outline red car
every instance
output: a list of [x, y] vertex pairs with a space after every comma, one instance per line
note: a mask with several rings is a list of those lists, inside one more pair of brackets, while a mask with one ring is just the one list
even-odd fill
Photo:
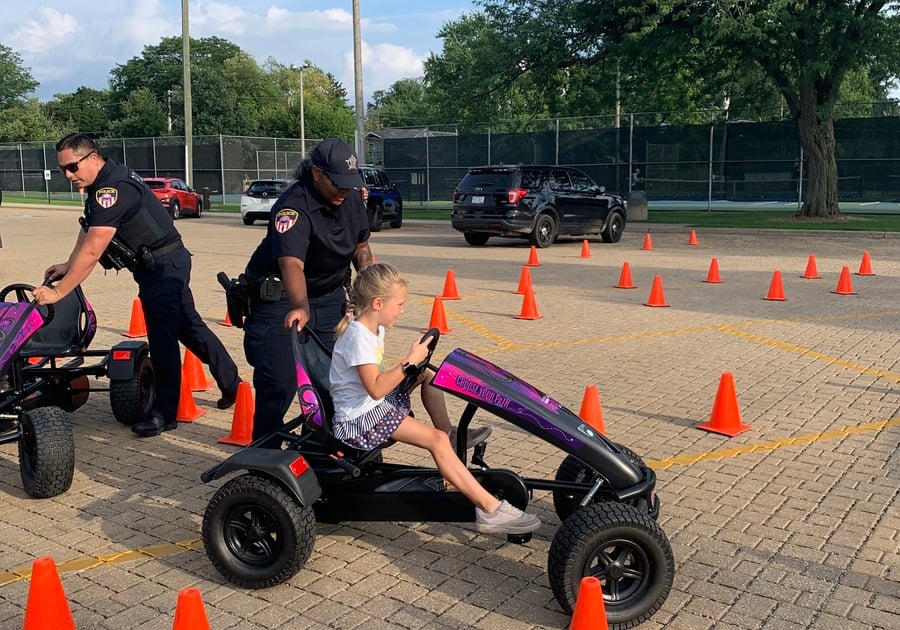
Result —
[[146, 177], [142, 179], [168, 210], [173, 219], [178, 219], [182, 216], [193, 216], [199, 218], [203, 210], [203, 197], [191, 188], [182, 180], [176, 178]]

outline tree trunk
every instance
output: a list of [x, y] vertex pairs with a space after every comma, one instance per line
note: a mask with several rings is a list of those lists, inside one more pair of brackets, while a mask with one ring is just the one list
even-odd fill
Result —
[[806, 158], [808, 159], [808, 184], [805, 190], [805, 200], [799, 214], [808, 217], [827, 217], [839, 215], [840, 211], [838, 203], [838, 183], [836, 159], [836, 145], [832, 112], [824, 115], [810, 98], [801, 105], [799, 115], [796, 120], [798, 136]]

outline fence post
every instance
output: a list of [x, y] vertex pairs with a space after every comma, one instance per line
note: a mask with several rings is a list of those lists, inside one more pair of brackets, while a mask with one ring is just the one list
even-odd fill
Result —
[[707, 211], [711, 213], [711, 206], [713, 187], [713, 162], [714, 140], [714, 121], [712, 121], [710, 127], [709, 155], [708, 170], [708, 200]]

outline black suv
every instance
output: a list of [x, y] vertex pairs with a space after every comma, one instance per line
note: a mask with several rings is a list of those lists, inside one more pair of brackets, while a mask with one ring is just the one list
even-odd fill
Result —
[[363, 191], [363, 200], [366, 205], [371, 233], [380, 231], [383, 223], [388, 220], [391, 228], [400, 228], [402, 224], [402, 208], [403, 204], [401, 195], [397, 189], [397, 184], [392, 182], [383, 171], [371, 166], [361, 165], [359, 169], [365, 183], [365, 187]]
[[626, 207], [621, 197], [605, 193], [604, 188], [598, 186], [582, 171], [572, 167], [531, 165], [527, 166], [486, 166], [470, 168], [454, 192], [451, 222], [454, 229], [463, 232], [466, 242], [477, 246], [484, 245], [491, 236], [516, 237], [528, 238], [533, 245], [542, 248], [549, 247], [559, 235], [579, 235], [600, 234], [604, 242], [618, 242], [624, 230], [626, 219]]

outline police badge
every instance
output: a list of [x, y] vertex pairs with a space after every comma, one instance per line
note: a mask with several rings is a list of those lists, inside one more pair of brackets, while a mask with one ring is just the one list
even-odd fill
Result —
[[98, 190], [95, 195], [95, 199], [98, 204], [104, 208], [109, 208], [117, 202], [117, 198], [118, 192], [116, 188], [109, 187], [105, 187]]

